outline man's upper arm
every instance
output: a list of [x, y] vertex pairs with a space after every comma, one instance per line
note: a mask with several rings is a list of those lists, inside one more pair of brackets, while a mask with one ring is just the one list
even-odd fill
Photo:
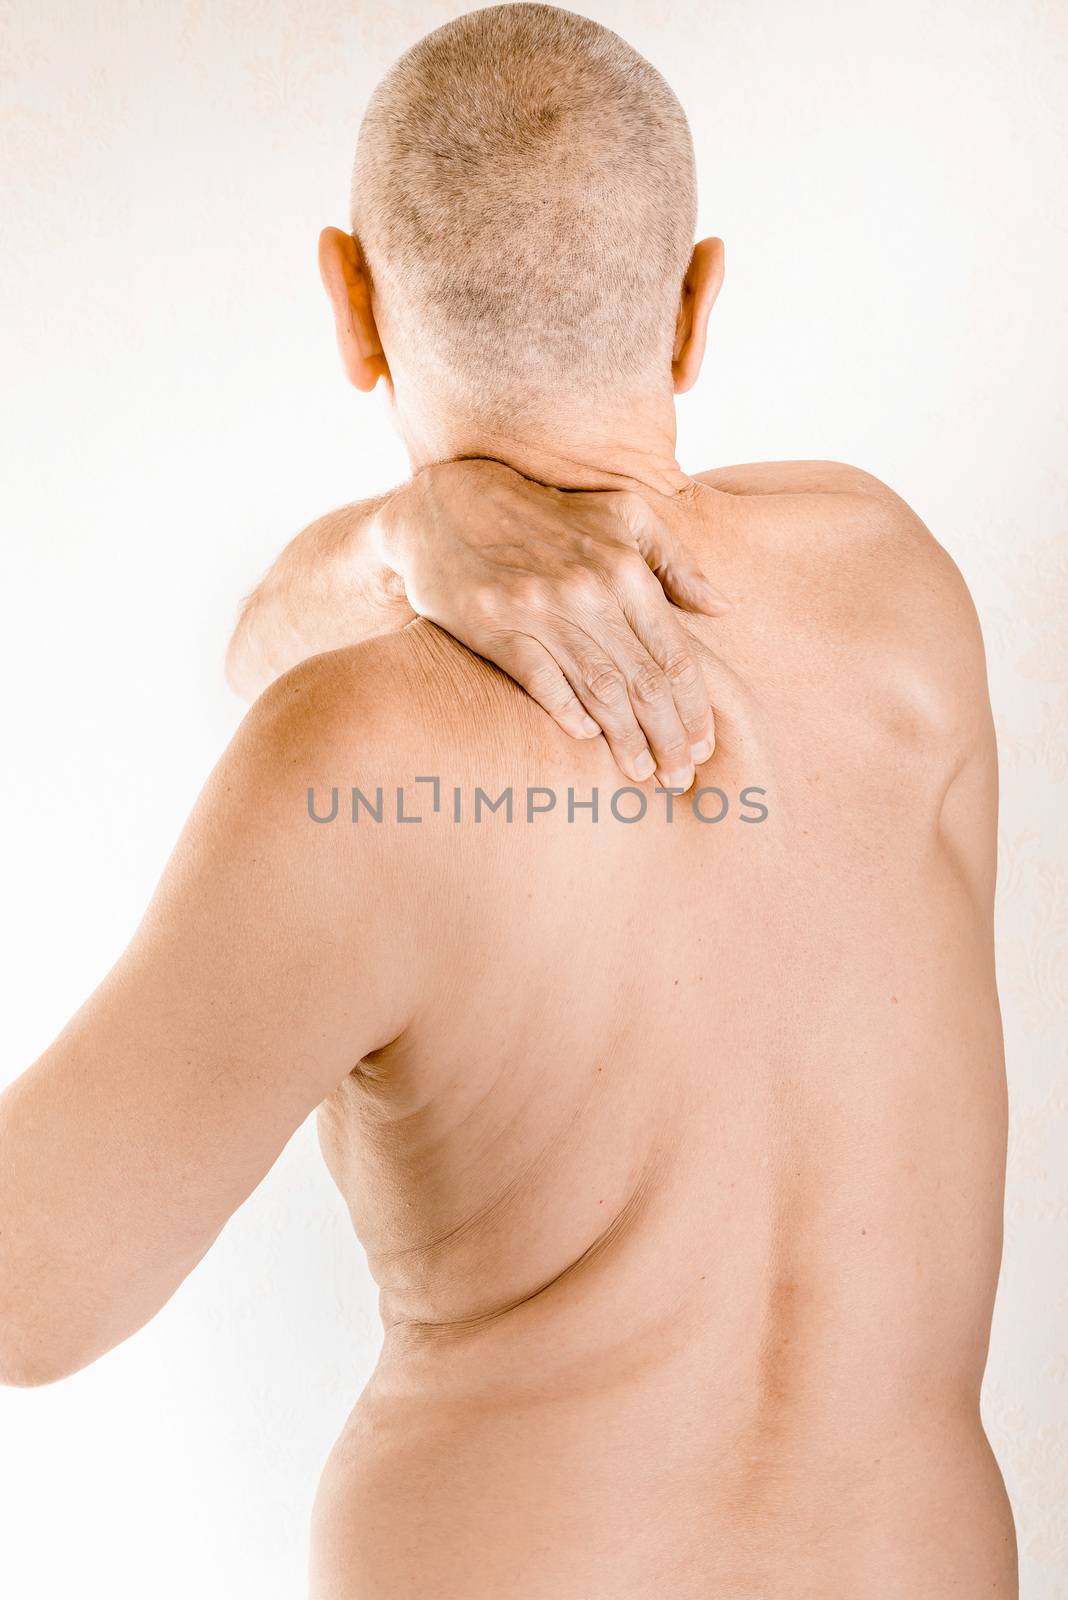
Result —
[[374, 735], [362, 742], [359, 705], [339, 716], [327, 657], [282, 680], [251, 712], [205, 787], [134, 940], [116, 966], [42, 1057], [0, 1100], [0, 1376], [12, 1382], [46, 1381], [82, 1366], [141, 1326], [166, 1301], [268, 1170], [298, 1125], [362, 1057], [403, 1030], [420, 976], [419, 950], [405, 934], [404, 882], [391, 855], [392, 829], [346, 825], [318, 826], [307, 815], [307, 785], [373, 784]]
[[[952, 557], [902, 497], [876, 479], [857, 491], [872, 511], [867, 523], [871, 531], [868, 595], [880, 617], [879, 632], [897, 643], [882, 660], [881, 670], [888, 683], [897, 683], [917, 712], [916, 725], [924, 730], [923, 757], [943, 785], [938, 827], [944, 844], [956, 858], [979, 901], [992, 912], [996, 865], [998, 782], [996, 740], [989, 695], [984, 644], [979, 618], [966, 581]], [[857, 604], [858, 585], [850, 586], [850, 604]]]

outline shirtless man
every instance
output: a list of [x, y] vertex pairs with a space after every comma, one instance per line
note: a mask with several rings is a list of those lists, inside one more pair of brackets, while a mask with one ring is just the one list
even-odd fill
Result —
[[[349, 376], [364, 389], [386, 378], [417, 475], [394, 499], [339, 513], [301, 536], [248, 607], [231, 651], [231, 675], [250, 686], [357, 630], [378, 636], [306, 660], [259, 697], [205, 789], [132, 946], [55, 1044], [0, 1100], [0, 1368], [9, 1382], [46, 1382], [84, 1365], [143, 1325], [178, 1287], [310, 1111], [381, 1290], [382, 1355], [327, 1464], [314, 1512], [314, 1600], [817, 1600], [931, 1600], [1017, 1593], [1011, 1511], [979, 1418], [979, 1395], [1000, 1256], [1006, 1097], [991, 936], [997, 774], [979, 628], [960, 574], [909, 508], [869, 474], [827, 462], [746, 466], [687, 476], [675, 462], [671, 390], [694, 380], [723, 257], [713, 241], [692, 252], [693, 174], [684, 120], [666, 84], [611, 33], [566, 13], [520, 5], [459, 18], [409, 52], [378, 91], [361, 134], [353, 240], [328, 231], [322, 257]], [[716, 617], [669, 608], [638, 548], [679, 598], [715, 611], [686, 547], [734, 602]], [[567, 733], [512, 680], [425, 619], [431, 614], [533, 688]], [[474, 790], [515, 802], [474, 819]], [[715, 708], [715, 751], [706, 755], [706, 694]], [[572, 739], [592, 713], [607, 736]]]

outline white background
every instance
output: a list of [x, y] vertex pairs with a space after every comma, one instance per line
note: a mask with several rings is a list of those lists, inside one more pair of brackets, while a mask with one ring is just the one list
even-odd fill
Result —
[[[6, 1079], [34, 1060], [124, 947], [199, 786], [242, 712], [222, 683], [221, 660], [235, 605], [285, 539], [320, 510], [389, 485], [406, 466], [381, 405], [342, 387], [314, 263], [318, 227], [344, 222], [351, 151], [366, 94], [402, 48], [464, 7], [415, 0], [387, 8], [357, 0], [20, 0], [0, 6], [3, 368], [3, 817]], [[1004, 769], [1000, 966], [1013, 1106], [1005, 1265], [984, 1408], [1019, 1518], [1025, 1600], [1068, 1596], [1068, 1344], [1065, 1014], [1068, 1009], [1068, 816], [1065, 415], [1065, 65], [1068, 11], [1062, 4], [914, 0], [690, 0], [684, 4], [590, 6], [666, 72], [692, 118], [702, 183], [701, 229], [726, 238], [728, 269], [702, 385], [682, 402], [680, 460], [693, 469], [753, 458], [832, 457], [867, 466], [908, 497], [965, 571], [985, 625]], [[23, 1600], [78, 1594], [120, 1600], [278, 1600], [303, 1593], [307, 1518], [319, 1467], [378, 1349], [373, 1290], [307, 1126], [186, 1287], [148, 1330], [83, 1374], [49, 1390], [0, 1392], [0, 1586]]]

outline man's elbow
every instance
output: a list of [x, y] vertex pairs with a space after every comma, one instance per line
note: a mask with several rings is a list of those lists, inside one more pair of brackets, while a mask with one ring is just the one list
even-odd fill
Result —
[[0, 1385], [19, 1388], [41, 1387], [55, 1383], [87, 1366], [103, 1350], [78, 1337], [73, 1319], [61, 1316], [46, 1317], [31, 1294], [10, 1295], [0, 1295]]
[[0, 1342], [0, 1385], [15, 1388], [35, 1388], [55, 1383], [79, 1370], [86, 1362], [62, 1358], [56, 1353], [41, 1347], [9, 1340], [8, 1330], [4, 1330]]
[[54, 1371], [46, 1367], [40, 1367], [34, 1363], [0, 1364], [0, 1386], [12, 1388], [32, 1388], [43, 1387], [69, 1375], [66, 1370]]
[[235, 628], [229, 643], [224, 661], [224, 675], [227, 685], [236, 696], [249, 704], [254, 701], [262, 685], [258, 684], [253, 675], [249, 659], [249, 649], [246, 637], [245, 616], [243, 612]]

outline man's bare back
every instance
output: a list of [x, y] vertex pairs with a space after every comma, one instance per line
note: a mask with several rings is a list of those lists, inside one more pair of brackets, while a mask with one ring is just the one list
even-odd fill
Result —
[[[396, 901], [424, 920], [412, 943], [428, 949], [419, 1006], [394, 1042], [359, 1065], [319, 1111], [322, 1145], [380, 1286], [385, 1339], [378, 1366], [332, 1454], [317, 1497], [313, 1565], [315, 1600], [490, 1600], [692, 1600], [717, 1597], [913, 1599], [1016, 1593], [1012, 1517], [977, 1407], [1000, 1255], [1005, 1099], [991, 927], [997, 776], [978, 625], [957, 570], [899, 499], [867, 475], [823, 462], [731, 468], [658, 509], [738, 601], [728, 618], [693, 622], [717, 715], [717, 752], [698, 780], [726, 797], [668, 801], [647, 783], [645, 818], [625, 824], [609, 808], [623, 782], [603, 745], [570, 742], [512, 683], [427, 624], [309, 663], [278, 689], [327, 708], [311, 784], [403, 789], [422, 825], [336, 821], [390, 854]], [[517, 810], [472, 816], [475, 787], [494, 797], [511, 786]], [[525, 820], [528, 786], [554, 790], [555, 808]], [[443, 781], [440, 812], [413, 780], [433, 773]], [[766, 790], [764, 820], [739, 803], [745, 788]], [[635, 792], [617, 800], [620, 816], [640, 809]]]

